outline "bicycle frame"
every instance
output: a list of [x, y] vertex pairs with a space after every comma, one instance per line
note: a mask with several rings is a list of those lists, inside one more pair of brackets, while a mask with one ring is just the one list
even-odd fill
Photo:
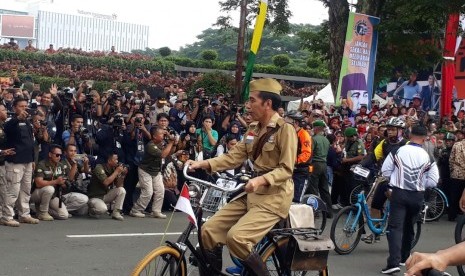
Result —
[[[388, 200], [384, 209], [382, 218], [376, 219], [371, 217], [364, 193], [363, 190], [358, 196], [358, 201], [354, 205], [357, 209], [356, 218], [351, 226], [352, 229], [356, 229], [359, 217], [363, 214], [366, 218], [366, 222], [369, 228], [374, 234], [379, 235], [384, 232], [385, 226], [389, 212], [389, 204]], [[381, 227], [376, 227], [375, 224], [381, 224]]]

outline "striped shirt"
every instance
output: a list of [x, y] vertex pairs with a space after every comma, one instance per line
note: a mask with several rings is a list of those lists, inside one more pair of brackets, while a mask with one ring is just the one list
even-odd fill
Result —
[[399, 150], [395, 153], [390, 153], [384, 162], [381, 170], [383, 176], [390, 178], [390, 186], [405, 190], [416, 191], [423, 191], [428, 188], [432, 188], [436, 186], [439, 179], [439, 174], [437, 165], [429, 156], [427, 152], [419, 145], [412, 143], [399, 147]]

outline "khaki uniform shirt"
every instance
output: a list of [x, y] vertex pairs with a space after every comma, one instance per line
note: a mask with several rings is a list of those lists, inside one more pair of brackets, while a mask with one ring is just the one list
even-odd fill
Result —
[[[248, 159], [252, 160], [254, 169], [256, 173], [261, 174], [270, 185], [259, 187], [256, 192], [247, 194], [248, 207], [252, 207], [258, 205], [277, 214], [283, 218], [287, 217], [293, 196], [293, 185], [292, 178], [297, 152], [297, 136], [294, 127], [286, 123], [276, 112], [266, 127], [262, 127], [256, 122], [251, 123], [242, 141], [240, 142], [227, 153], [215, 158], [208, 160], [213, 172], [234, 168], [239, 166]], [[253, 149], [256, 145], [261, 137], [266, 133], [268, 127], [274, 128], [279, 126], [279, 130], [271, 136], [265, 143], [257, 160], [253, 160]]]
[[109, 168], [106, 166], [102, 164], [98, 164], [92, 172], [92, 176], [88, 187], [88, 197], [91, 198], [103, 198], [103, 196], [105, 196], [109, 189], [111, 185], [107, 186], [106, 187], [103, 183], [107, 177], [108, 177], [114, 172], [114, 168]]
[[55, 166], [50, 163], [48, 159], [44, 160], [43, 160], [38, 163], [35, 169], [35, 173], [34, 177], [42, 177], [43, 179], [44, 180], [49, 181], [54, 180], [61, 176], [63, 177], [67, 177], [67, 173], [69, 172], [69, 166], [64, 162], [66, 161], [61, 161]]

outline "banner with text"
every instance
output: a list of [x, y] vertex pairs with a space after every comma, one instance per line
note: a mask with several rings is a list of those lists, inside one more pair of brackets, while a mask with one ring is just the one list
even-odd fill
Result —
[[348, 23], [343, 57], [342, 62], [336, 99], [336, 105], [338, 106], [342, 104], [346, 105], [356, 113], [362, 105], [366, 105], [370, 110], [373, 87], [373, 83], [376, 59], [378, 32], [373, 28], [381, 22], [379, 18], [357, 13], [350, 12]]

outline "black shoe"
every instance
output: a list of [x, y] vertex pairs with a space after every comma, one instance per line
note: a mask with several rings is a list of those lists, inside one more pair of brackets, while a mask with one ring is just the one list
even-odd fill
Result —
[[387, 267], [382, 269], [381, 272], [383, 274], [393, 274], [399, 272], [400, 272], [400, 268], [397, 266], [393, 267], [389, 267], [389, 266]]
[[330, 210], [326, 213], [326, 217], [330, 219], [334, 218], [333, 217], [333, 215], [332, 210]]

